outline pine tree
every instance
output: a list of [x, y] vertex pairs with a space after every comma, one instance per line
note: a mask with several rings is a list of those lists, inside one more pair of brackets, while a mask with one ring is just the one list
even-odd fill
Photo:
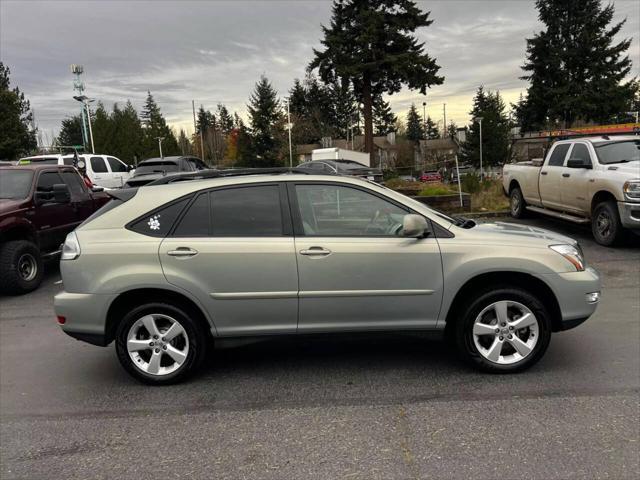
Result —
[[424, 138], [424, 126], [421, 118], [413, 102], [407, 114], [406, 129], [406, 138], [409, 140], [417, 143]]
[[358, 122], [359, 118], [359, 113], [358, 104], [352, 88], [349, 82], [338, 80], [329, 85], [329, 98], [332, 109], [332, 120], [334, 128], [334, 136], [342, 138], [346, 138], [352, 134], [356, 134], [354, 127]]
[[225, 105], [218, 103], [217, 108], [217, 125], [221, 132], [226, 135], [232, 130], [233, 126], [233, 119]]
[[[470, 116], [474, 118], [482, 117], [482, 131], [483, 169], [492, 166], [498, 166], [503, 164], [508, 160], [509, 150], [508, 146], [509, 138], [509, 120], [505, 112], [505, 104], [498, 92], [485, 91], [481, 85], [475, 95]], [[479, 145], [479, 122], [473, 120], [467, 132], [465, 141], [462, 145], [461, 159], [466, 162], [476, 167], [480, 166]]]
[[282, 144], [283, 132], [276, 130], [282, 119], [282, 113], [280, 103], [277, 97], [277, 93], [264, 74], [256, 84], [248, 105], [253, 141], [253, 148], [256, 153], [255, 167], [270, 167], [278, 165], [281, 160], [279, 156]]
[[330, 27], [323, 27], [323, 51], [314, 50], [314, 58], [309, 66], [309, 70], [318, 69], [320, 76], [325, 83], [331, 83], [340, 78], [352, 83], [357, 100], [363, 103], [365, 131], [365, 151], [373, 155], [373, 101], [376, 95], [397, 93], [405, 85], [412, 90], [418, 90], [424, 95], [428, 86], [441, 84], [444, 79], [436, 75], [440, 67], [424, 50], [424, 43], [420, 43], [414, 35], [417, 29], [431, 25], [428, 13], [423, 13], [412, 0], [334, 0]]
[[427, 119], [425, 123], [425, 131], [426, 135], [425, 135], [427, 139], [431, 140], [440, 138], [440, 133], [436, 123], [429, 117], [431, 116], [427, 116]]
[[446, 132], [446, 136], [449, 138], [453, 139], [457, 139], [458, 132], [458, 128], [454, 121], [451, 121], [447, 127]]
[[[115, 154], [112, 148], [114, 138], [114, 126], [109, 114], [106, 110], [102, 102], [98, 102], [95, 110], [91, 114], [92, 129], [95, 152], [102, 153]], [[116, 103], [114, 106], [114, 110], [118, 108]]]
[[184, 130], [184, 129], [181, 128], [179, 133], [178, 140], [181, 155], [187, 155], [191, 154], [191, 143], [188, 138]]
[[137, 161], [142, 160], [143, 131], [141, 123], [137, 113], [131, 102], [127, 101], [124, 109], [120, 109], [115, 106], [111, 116], [112, 122], [114, 127], [113, 144], [105, 153], [111, 153], [126, 163], [133, 164]]
[[83, 145], [82, 122], [82, 118], [80, 114], [78, 114], [71, 117], [66, 118], [62, 120], [61, 127], [56, 141], [58, 145], [65, 146]]
[[395, 124], [398, 118], [392, 112], [390, 104], [383, 99], [381, 95], [374, 97], [373, 106], [373, 121], [375, 129], [374, 131], [376, 136], [384, 136], [391, 132], [395, 131]]
[[306, 115], [307, 111], [307, 103], [306, 92], [305, 88], [300, 80], [295, 78], [293, 87], [289, 91], [290, 113], [298, 117], [302, 117]]
[[0, 61], [0, 159], [15, 159], [37, 147], [36, 135], [38, 131], [32, 126], [33, 115], [28, 101], [18, 87], [10, 89], [10, 69]]
[[167, 124], [165, 119], [161, 113], [160, 108], [153, 97], [149, 91], [140, 117], [142, 121], [144, 134], [143, 145], [143, 156], [146, 158], [159, 156], [158, 138], [162, 137], [162, 150], [164, 156], [177, 155], [180, 151], [177, 141], [173, 132]]
[[526, 98], [516, 109], [516, 115], [523, 131], [550, 126], [568, 127], [577, 122], [602, 122], [624, 111], [633, 95], [632, 82], [622, 82], [631, 69], [631, 61], [625, 54], [631, 44], [631, 38], [613, 43], [626, 20], [612, 25], [614, 6], [611, 2], [604, 7], [600, 0], [537, 0], [538, 18], [545, 25], [545, 29], [527, 40], [527, 60], [522, 68], [527, 74], [521, 78], [530, 81]]

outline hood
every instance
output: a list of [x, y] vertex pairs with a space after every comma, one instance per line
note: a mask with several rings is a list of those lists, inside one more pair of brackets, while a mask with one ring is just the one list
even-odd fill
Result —
[[13, 213], [21, 209], [26, 200], [22, 199], [23, 200], [7, 199], [0, 199], [0, 215], [4, 215], [8, 214]]
[[532, 226], [503, 222], [478, 224], [469, 232], [487, 234], [487, 237], [492, 237], [497, 245], [506, 243], [515, 245], [536, 243], [545, 245], [560, 244], [564, 244], [577, 245], [577, 241], [570, 237], [548, 230]]
[[629, 179], [636, 178], [640, 178], [640, 161], [631, 161], [633, 162], [624, 163], [610, 164], [606, 166], [607, 172], [615, 172], [618, 174], [623, 175]]

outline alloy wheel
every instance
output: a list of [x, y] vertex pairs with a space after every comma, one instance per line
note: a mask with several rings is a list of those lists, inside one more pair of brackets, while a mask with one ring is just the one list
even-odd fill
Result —
[[521, 201], [520, 196], [517, 192], [514, 192], [511, 197], [511, 211], [513, 215], [518, 215], [518, 214], [520, 210]]
[[506, 365], [514, 364], [528, 357], [533, 351], [538, 341], [540, 327], [537, 319], [532, 311], [524, 305], [516, 301], [502, 300], [491, 304], [482, 310], [475, 319], [473, 326], [473, 339], [475, 346], [480, 354], [489, 361], [497, 364]]
[[603, 238], [607, 238], [611, 233], [611, 219], [607, 211], [603, 209], [598, 215], [596, 219], [596, 229], [599, 235]]
[[127, 336], [126, 347], [133, 364], [141, 371], [150, 375], [161, 376], [171, 374], [180, 368], [186, 360], [189, 352], [189, 342], [187, 334], [183, 326], [176, 320], [168, 315], [160, 314], [148, 314], [135, 321], [129, 330]]
[[32, 281], [36, 277], [38, 269], [36, 259], [31, 253], [25, 253], [20, 256], [17, 264], [18, 266], [18, 272], [22, 280], [27, 281]]

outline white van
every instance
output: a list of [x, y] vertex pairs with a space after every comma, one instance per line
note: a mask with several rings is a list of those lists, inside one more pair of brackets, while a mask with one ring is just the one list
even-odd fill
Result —
[[[114, 156], [99, 154], [79, 154], [78, 158], [85, 161], [86, 169], [86, 173], [90, 180], [97, 186], [108, 188], [119, 188], [123, 186], [132, 174], [133, 167], [126, 164]], [[55, 154], [50, 154], [46, 155], [40, 155], [21, 158], [17, 164], [43, 163], [46, 164], [73, 165], [74, 155], [70, 154], [63, 155]]]

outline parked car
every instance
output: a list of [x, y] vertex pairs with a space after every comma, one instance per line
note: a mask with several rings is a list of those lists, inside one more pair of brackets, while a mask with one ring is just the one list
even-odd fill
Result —
[[458, 178], [458, 170], [461, 181], [463, 177], [474, 172], [474, 170], [472, 166], [465, 164], [460, 164], [457, 170], [454, 166], [451, 170], [451, 182], [456, 182], [457, 184]]
[[[77, 159], [84, 163], [82, 170], [94, 185], [106, 188], [121, 188], [130, 177], [133, 166], [126, 164], [114, 156], [99, 154], [79, 154]], [[19, 165], [36, 164], [67, 165], [74, 166], [74, 155], [66, 155], [50, 154], [48, 155], [40, 155], [21, 158], [18, 163]]]
[[316, 160], [302, 163], [295, 168], [309, 171], [310, 173], [321, 174], [331, 174], [350, 175], [367, 179], [374, 182], [381, 183], [383, 179], [383, 175], [381, 169], [372, 168], [357, 162], [350, 160]]
[[65, 290], [55, 296], [55, 311], [62, 331], [78, 339], [103, 347], [115, 341], [117, 355], [124, 368], [137, 379], [156, 384], [175, 382], [190, 374], [202, 361], [212, 339], [269, 335], [404, 330], [436, 330], [454, 340], [464, 358], [477, 367], [488, 372], [515, 372], [531, 366], [544, 354], [553, 332], [574, 328], [595, 311], [601, 288], [598, 273], [586, 264], [577, 241], [543, 229], [503, 223], [476, 225], [473, 221], [450, 218], [383, 186], [354, 177], [287, 173], [264, 175], [210, 171], [207, 178], [110, 192], [116, 199], [100, 213], [67, 236], [60, 265]]
[[148, 159], [141, 162], [137, 165], [135, 173], [126, 183], [126, 187], [136, 187], [143, 186], [167, 175], [173, 175], [186, 172], [193, 172], [209, 168], [198, 157], [182, 156], [171, 156], [169, 157]]
[[442, 175], [437, 171], [427, 171], [429, 172], [424, 172], [419, 178], [420, 181], [429, 183], [432, 182], [442, 182]]
[[66, 235], [108, 201], [109, 197], [98, 189], [94, 191], [88, 189], [78, 171], [73, 167], [44, 164], [34, 164], [14, 167], [0, 167], [0, 290], [4, 293], [26, 293], [38, 287], [43, 277], [43, 259], [58, 254]]
[[537, 162], [525, 162], [505, 165], [503, 171], [503, 185], [505, 193], [510, 197], [511, 215], [516, 218], [524, 217], [528, 212], [535, 212], [577, 223], [591, 223], [593, 236], [598, 243], [608, 246], [616, 243], [629, 231], [640, 235], [640, 136], [606, 137], [602, 136], [559, 141], [552, 146], [542, 165]]

